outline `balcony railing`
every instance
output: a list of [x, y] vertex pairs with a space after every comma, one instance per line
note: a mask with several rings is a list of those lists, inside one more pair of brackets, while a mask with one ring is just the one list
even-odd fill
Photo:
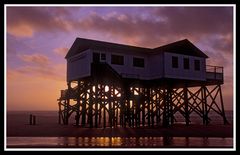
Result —
[[206, 79], [211, 80], [219, 80], [223, 81], [223, 74], [224, 70], [223, 72], [223, 67], [217, 66], [206, 65]]
[[60, 98], [63, 99], [68, 98], [66, 97], [71, 98], [76, 98], [77, 90], [77, 86], [74, 87], [74, 88], [62, 90], [60, 91], [61, 95]]

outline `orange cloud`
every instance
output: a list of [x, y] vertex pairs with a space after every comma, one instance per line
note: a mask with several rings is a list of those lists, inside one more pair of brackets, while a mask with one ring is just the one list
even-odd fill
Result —
[[47, 65], [49, 62], [49, 58], [47, 56], [40, 54], [35, 53], [35, 54], [28, 55], [24, 54], [25, 55], [19, 55], [20, 59], [26, 62], [27, 62], [39, 65]]
[[61, 81], [65, 81], [66, 65], [65, 63], [61, 64], [54, 64], [54, 63], [50, 61], [48, 57], [42, 54], [34, 53], [35, 54], [26, 55], [28, 54], [18, 55], [21, 60], [27, 63], [25, 66], [20, 66], [14, 69], [8, 69], [8, 77], [13, 78], [14, 78], [20, 75], [20, 74], [23, 75], [34, 78], [50, 79], [55, 80]]
[[45, 66], [38, 65], [40, 66], [33, 66], [29, 65], [17, 68], [18, 69], [8, 69], [8, 75], [7, 77], [11, 79], [17, 79], [18, 76], [21, 75], [28, 77], [34, 78], [34, 79], [38, 78], [43, 79], [48, 79], [60, 81], [65, 81], [66, 65], [64, 64], [58, 64], [56, 65], [50, 64]]
[[69, 49], [70, 48], [63, 47], [58, 48], [54, 49], [54, 53], [55, 53], [61, 56], [65, 56], [67, 53]]
[[14, 25], [9, 25], [7, 28], [7, 32], [11, 34], [12, 35], [19, 37], [32, 37], [34, 31], [32, 27], [31, 26], [24, 23], [20, 23], [20, 24], [16, 26]]

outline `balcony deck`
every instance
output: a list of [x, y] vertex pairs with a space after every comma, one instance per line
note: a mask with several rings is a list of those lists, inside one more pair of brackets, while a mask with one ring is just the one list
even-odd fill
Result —
[[213, 66], [207, 65], [206, 68], [206, 81], [211, 84], [212, 82], [212, 85], [217, 84], [223, 84], [224, 82], [224, 80], [223, 67], [217, 66]]

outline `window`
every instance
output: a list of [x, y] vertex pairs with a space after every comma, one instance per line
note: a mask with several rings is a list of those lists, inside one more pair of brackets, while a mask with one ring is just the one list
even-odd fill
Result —
[[172, 56], [172, 68], [178, 68], [178, 57], [174, 56]]
[[184, 61], [184, 69], [189, 69], [189, 58], [185, 58], [183, 59]]
[[137, 58], [133, 57], [133, 66], [136, 67], [140, 67], [144, 68], [144, 59], [142, 58]]
[[200, 60], [194, 60], [194, 66], [195, 70], [199, 71], [200, 69]]
[[98, 63], [100, 60], [100, 53], [93, 53], [93, 61], [94, 63]]
[[106, 60], [106, 54], [105, 53], [101, 53], [101, 60]]
[[124, 57], [119, 55], [111, 55], [111, 64], [122, 65], [124, 65]]

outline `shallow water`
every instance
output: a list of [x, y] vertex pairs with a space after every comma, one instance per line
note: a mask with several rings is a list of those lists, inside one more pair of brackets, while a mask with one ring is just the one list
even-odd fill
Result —
[[33, 147], [40, 148], [48, 147], [53, 148], [55, 147], [60, 148], [58, 147], [79, 148], [102, 148], [100, 147], [109, 148], [166, 148], [171, 147], [192, 148], [196, 147], [197, 148], [233, 148], [233, 138], [198, 137], [7, 137], [7, 149], [12, 147], [17, 148], [26, 147], [35, 148]]

